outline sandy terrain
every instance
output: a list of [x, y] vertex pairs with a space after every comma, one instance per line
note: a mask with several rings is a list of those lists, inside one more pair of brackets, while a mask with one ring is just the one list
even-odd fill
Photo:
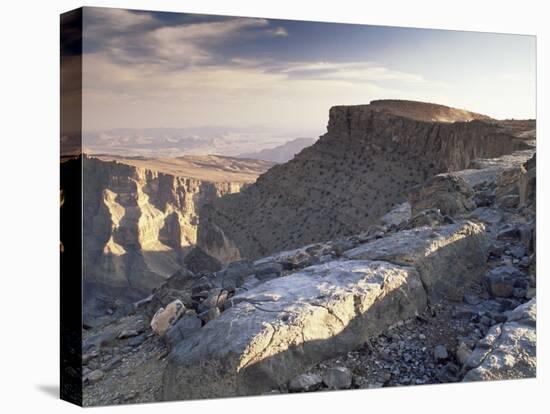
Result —
[[202, 181], [219, 182], [254, 182], [258, 176], [268, 170], [274, 163], [266, 161], [247, 159], [242, 159], [213, 155], [208, 155], [200, 156], [192, 155], [172, 158], [166, 157], [160, 158], [138, 157], [123, 157], [112, 155], [94, 155], [94, 157], [106, 161], [114, 161], [139, 167], [153, 170], [174, 175], [197, 179]]

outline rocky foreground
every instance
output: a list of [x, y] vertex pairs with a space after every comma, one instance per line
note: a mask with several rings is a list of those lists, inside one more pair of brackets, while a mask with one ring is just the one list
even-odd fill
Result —
[[407, 199], [363, 232], [321, 243], [316, 243], [249, 261], [234, 261], [221, 271], [196, 273], [181, 269], [151, 295], [138, 302], [114, 310], [114, 314], [99, 326], [84, 332], [84, 405], [90, 405], [310, 391], [535, 377], [536, 371], [535, 149], [527, 149], [497, 158], [472, 160], [465, 170], [437, 175], [409, 191]]

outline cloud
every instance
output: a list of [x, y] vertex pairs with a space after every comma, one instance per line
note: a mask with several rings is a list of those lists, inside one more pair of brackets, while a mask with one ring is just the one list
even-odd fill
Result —
[[206, 63], [216, 58], [210, 48], [235, 39], [248, 29], [265, 27], [269, 25], [268, 21], [264, 19], [251, 19], [239, 18], [218, 22], [199, 23], [177, 26], [169, 26], [156, 29], [144, 35], [143, 42], [149, 46], [149, 51], [156, 57], [164, 61], [168, 60], [179, 62], [187, 61], [191, 64]]
[[298, 61], [269, 57], [260, 58], [241, 53], [241, 45], [258, 40], [285, 38], [289, 35], [285, 28], [259, 18], [221, 18], [214, 20], [166, 23], [153, 14], [120, 10], [105, 12], [101, 8], [96, 14], [88, 16], [90, 22], [86, 26], [86, 40], [90, 45], [84, 56], [83, 101], [85, 129], [102, 129], [114, 127], [165, 127], [217, 125], [247, 126], [260, 124], [275, 126], [291, 125], [301, 128], [323, 128], [330, 107], [339, 104], [365, 104], [372, 99], [392, 97], [411, 98], [405, 91], [407, 85], [423, 84], [427, 91], [430, 85], [421, 75], [394, 70], [376, 62]]
[[190, 66], [211, 64], [220, 60], [219, 50], [223, 45], [248, 37], [261, 35], [274, 36], [285, 36], [284, 28], [271, 29], [269, 20], [258, 18], [224, 18], [204, 22], [178, 23], [167, 24], [148, 12], [133, 12], [129, 10], [92, 8], [85, 14], [85, 43], [88, 47], [87, 53], [101, 53], [111, 60], [123, 64], [156, 65], [158, 70], [165, 71], [180, 70]]
[[284, 27], [280, 26], [278, 27], [272, 31], [273, 35], [276, 36], [281, 36], [285, 37], [289, 35], [287, 31]]
[[426, 81], [421, 75], [393, 70], [378, 64], [370, 62], [313, 62], [307, 63], [296, 63], [292, 64], [287, 68], [281, 71], [295, 77], [339, 80], [351, 82], [367, 82], [396, 81], [417, 83]]
[[96, 36], [104, 34], [105, 32], [109, 33], [116, 32], [124, 33], [132, 29], [139, 28], [156, 23], [156, 20], [152, 14], [148, 12], [140, 12], [123, 9], [109, 8], [99, 8], [93, 7], [91, 8], [85, 8], [84, 17], [86, 24], [86, 34], [90, 36]]

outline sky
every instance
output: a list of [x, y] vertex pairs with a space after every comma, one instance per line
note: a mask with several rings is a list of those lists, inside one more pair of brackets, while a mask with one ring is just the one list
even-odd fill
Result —
[[536, 42], [533, 36], [360, 25], [126, 10], [102, 8], [86, 8], [84, 12], [83, 71], [83, 130], [103, 130], [115, 128], [186, 128], [215, 127], [254, 128], [267, 131], [280, 129], [300, 131], [325, 131], [330, 107], [336, 105], [366, 104], [375, 99], [409, 99], [438, 103], [470, 110], [499, 118], [535, 118], [535, 92]]

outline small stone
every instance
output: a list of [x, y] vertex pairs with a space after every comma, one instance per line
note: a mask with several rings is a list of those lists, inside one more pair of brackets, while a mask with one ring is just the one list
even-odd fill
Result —
[[421, 333], [421, 334], [418, 335], [419, 340], [426, 340], [426, 336], [425, 335]]
[[526, 256], [525, 256], [519, 261], [518, 266], [523, 268], [527, 268], [531, 265], [532, 261], [530, 257]]
[[151, 321], [151, 327], [154, 332], [160, 336], [164, 336], [167, 331], [179, 318], [185, 310], [184, 304], [178, 299], [172, 302], [165, 307], [167, 308], [159, 308], [153, 317]]
[[89, 381], [88, 382], [92, 383], [96, 382], [100, 380], [104, 377], [104, 372], [101, 370], [97, 369], [89, 373], [87, 377], [85, 378]]
[[453, 382], [457, 382], [459, 379], [459, 375], [460, 369], [456, 364], [448, 363], [440, 369], [437, 370], [436, 375], [437, 379], [442, 383]]
[[519, 195], [507, 195], [502, 197], [498, 200], [498, 202], [499, 206], [503, 208], [516, 208], [519, 202]]
[[136, 330], [123, 330], [119, 333], [118, 338], [119, 339], [124, 339], [137, 336], [140, 333]]
[[206, 311], [217, 306], [218, 300], [219, 295], [222, 293], [222, 289], [218, 288], [214, 288], [209, 292], [209, 296], [201, 303], [202, 311]]
[[209, 309], [209, 310], [198, 315], [201, 320], [205, 323], [207, 323], [216, 318], [221, 314], [219, 308], [215, 307], [216, 308]]
[[145, 341], [146, 337], [145, 333], [140, 335], [136, 336], [129, 339], [127, 343], [129, 345], [127, 346], [136, 347], [140, 345]]
[[347, 389], [351, 387], [352, 379], [352, 373], [348, 368], [344, 367], [332, 367], [327, 370], [324, 374], [322, 379], [324, 384], [331, 389]]
[[104, 371], [108, 371], [118, 366], [122, 363], [122, 357], [120, 356], [116, 356], [111, 359], [111, 360], [107, 362], [103, 368]]
[[463, 301], [466, 303], [473, 306], [478, 305], [481, 301], [481, 299], [477, 296], [469, 294], [464, 294]]
[[99, 352], [96, 350], [93, 351], [89, 353], [86, 353], [82, 355], [82, 364], [84, 365], [88, 364], [88, 362], [99, 355]]
[[289, 382], [288, 388], [290, 392], [305, 392], [314, 391], [320, 388], [322, 384], [323, 380], [319, 375], [315, 374], [303, 374], [296, 377]]
[[499, 240], [508, 240], [519, 239], [520, 237], [520, 229], [515, 227], [510, 227], [503, 230], [498, 233], [497, 238]]
[[495, 274], [487, 276], [487, 284], [489, 292], [493, 297], [497, 297], [506, 298], [512, 296], [514, 288], [514, 284], [511, 279], [504, 275], [493, 275]]
[[445, 361], [448, 357], [448, 353], [446, 347], [443, 345], [437, 345], [434, 349], [434, 358], [435, 362], [440, 362]]
[[169, 330], [166, 334], [165, 337], [166, 342], [172, 346], [176, 345], [192, 334], [200, 329], [202, 325], [201, 320], [196, 314], [192, 313], [188, 313], [181, 317], [179, 321], [173, 326]]
[[463, 341], [459, 346], [456, 353], [457, 359], [462, 366], [464, 366], [468, 360], [471, 354], [471, 350], [468, 347]]

